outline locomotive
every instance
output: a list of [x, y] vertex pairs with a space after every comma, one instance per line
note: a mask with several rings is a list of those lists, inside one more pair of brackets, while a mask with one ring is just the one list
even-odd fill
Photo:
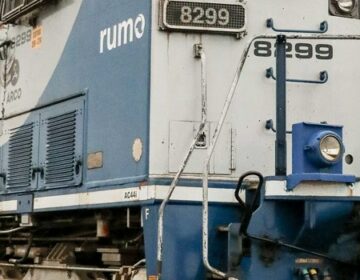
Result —
[[0, 280], [185, 280], [204, 279], [259, 280], [359, 280], [360, 238], [360, 187], [359, 183], [360, 157], [358, 114], [360, 63], [360, 0], [273, 1], [257, 0], [1, 0], [0, 55], [1, 116], [0, 127]]

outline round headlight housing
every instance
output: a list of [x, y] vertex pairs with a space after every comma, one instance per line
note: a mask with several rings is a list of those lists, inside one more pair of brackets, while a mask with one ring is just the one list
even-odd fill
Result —
[[324, 130], [326, 131], [321, 131], [313, 134], [305, 148], [308, 157], [316, 166], [321, 167], [328, 167], [336, 164], [340, 162], [344, 153], [345, 149], [342, 140], [341, 136], [334, 132], [329, 130]]
[[350, 14], [354, 9], [355, 7], [355, 0], [335, 0], [335, 3], [338, 10], [342, 13]]
[[327, 161], [332, 162], [337, 162], [341, 156], [342, 154], [342, 144], [339, 138], [334, 135], [328, 134], [330, 135], [326, 135], [320, 139], [319, 147], [321, 156]]

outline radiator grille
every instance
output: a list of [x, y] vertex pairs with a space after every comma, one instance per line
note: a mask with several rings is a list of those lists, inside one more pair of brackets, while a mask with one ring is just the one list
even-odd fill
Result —
[[49, 185], [62, 183], [66, 184], [74, 180], [75, 174], [75, 155], [76, 133], [76, 111], [75, 111], [53, 117], [47, 119], [46, 163], [45, 164], [45, 185], [49, 186]]
[[7, 185], [8, 188], [22, 188], [31, 186], [31, 172], [32, 162], [33, 140], [33, 132], [34, 124], [30, 123], [10, 130], [10, 136], [8, 148], [8, 162]]

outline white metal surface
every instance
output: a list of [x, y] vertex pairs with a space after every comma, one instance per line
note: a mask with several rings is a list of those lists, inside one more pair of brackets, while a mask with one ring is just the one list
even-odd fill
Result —
[[[19, 60], [21, 71], [17, 82], [14, 86], [10, 82], [5, 91], [1, 86], [1, 99], [3, 102], [5, 116], [7, 116], [25, 111], [31, 109], [36, 105], [40, 105], [40, 101], [43, 93], [60, 59], [80, 8], [82, 0], [73, 1], [71, 0], [60, 1], [58, 6], [54, 6], [46, 10], [46, 14], [38, 18], [38, 26], [41, 30], [41, 45], [33, 49], [31, 39], [33, 30], [31, 26], [21, 25], [6, 25], [7, 30], [6, 33], [9, 34], [8, 40], [14, 40], [17, 48], [10, 48], [9, 57], [8, 61], [15, 59]], [[21, 98], [15, 98], [11, 93], [21, 89]], [[12, 34], [19, 34], [18, 36], [24, 36], [20, 42], [15, 38], [11, 38]], [[0, 63], [0, 68], [5, 67], [5, 62], [3, 59]], [[47, 52], [40, 51], [45, 48]], [[9, 99], [9, 94], [14, 97]], [[61, 22], [61, 29], [58, 23]]]
[[[150, 175], [165, 175], [170, 173], [169, 162], [178, 161], [184, 156], [179, 154], [172, 158], [171, 149], [172, 122], [199, 122], [201, 117], [198, 109], [201, 101], [197, 91], [200, 86], [198, 78], [199, 66], [193, 59], [193, 44], [201, 42], [206, 50], [208, 59], [208, 122], [216, 122], [220, 115], [221, 105], [223, 104], [240, 56], [250, 38], [260, 34], [275, 34], [272, 30], [267, 28], [265, 23], [267, 18], [273, 18], [276, 26], [280, 28], [317, 29], [321, 21], [328, 20], [329, 30], [325, 35], [344, 34], [358, 34], [360, 29], [360, 21], [330, 16], [328, 14], [328, 1], [312, 1], [311, 5], [306, 5], [302, 2], [281, 1], [275, 7], [272, 2], [263, 0], [247, 1], [248, 14], [247, 35], [244, 39], [238, 40], [231, 36], [208, 34], [198, 34], [174, 32], [158, 32], [158, 2], [154, 0], [153, 11], [151, 93], [150, 156]], [[355, 161], [350, 165], [344, 163], [344, 172], [348, 174], [357, 174], [360, 169], [360, 145], [357, 140], [360, 136], [360, 128], [354, 121], [360, 100], [357, 83], [360, 78], [360, 73], [357, 69], [358, 61], [360, 64], [359, 41], [288, 39], [293, 45], [292, 57], [287, 60], [288, 78], [317, 79], [320, 71], [327, 70], [329, 74], [329, 81], [323, 85], [288, 84], [288, 114], [287, 127], [289, 131], [293, 123], [305, 121], [317, 122], [326, 121], [330, 124], [344, 124], [344, 140], [347, 154], [353, 155]], [[237, 135], [233, 148], [236, 155], [234, 159], [235, 170], [231, 170], [231, 175], [211, 174], [210, 179], [214, 176], [238, 178], [245, 170], [258, 170], [265, 175], [274, 175], [274, 150], [275, 134], [264, 128], [266, 120], [271, 119], [275, 120], [275, 81], [265, 78], [265, 69], [275, 65], [274, 39], [260, 39], [271, 43], [272, 56], [268, 57], [255, 56], [252, 47], [226, 120]], [[311, 59], [301, 59], [296, 57], [295, 48], [296, 43], [312, 44], [314, 49], [319, 44], [332, 44], [334, 52], [333, 60], [317, 60], [315, 50]], [[291, 170], [291, 152], [288, 152], [288, 169]], [[288, 151], [291, 151], [291, 136], [288, 135]], [[284, 8], [278, 10], [278, 5]]]
[[[170, 130], [169, 161], [169, 172], [176, 172], [181, 163], [182, 156], [185, 154], [188, 148], [188, 141], [193, 138], [196, 134], [199, 126], [199, 122], [179, 121], [170, 121]], [[219, 140], [219, 144], [214, 151], [214, 156], [211, 160], [210, 167], [210, 174], [231, 174], [231, 160], [232, 146], [231, 142], [232, 132], [230, 124], [226, 123], [222, 134]], [[186, 173], [203, 173], [203, 163], [206, 157], [207, 149], [214, 134], [216, 126], [216, 123], [212, 122], [205, 125], [204, 131], [206, 138], [207, 146], [203, 148], [195, 148], [191, 157], [184, 171]]]
[[294, 189], [291, 191], [286, 190], [286, 181], [267, 181], [265, 187], [265, 198], [278, 197], [285, 197], [283, 198], [296, 197], [319, 198], [319, 199], [327, 197], [338, 198], [360, 198], [360, 183], [353, 184], [349, 185], [342, 183], [316, 182], [304, 182], [300, 184]]
[[0, 202], [0, 212], [9, 212], [16, 211], [17, 209], [17, 200], [7, 200], [9, 201], [4, 201]]

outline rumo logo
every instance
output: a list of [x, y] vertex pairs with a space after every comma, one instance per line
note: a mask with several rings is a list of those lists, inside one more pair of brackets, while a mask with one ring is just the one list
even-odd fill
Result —
[[130, 18], [112, 26], [104, 29], [105, 30], [100, 31], [100, 48], [99, 52], [102, 53], [107, 50], [110, 51], [114, 49], [122, 46], [132, 42], [136, 39], [140, 39], [143, 37], [145, 30], [145, 18], [143, 14], [139, 14], [135, 19]]

